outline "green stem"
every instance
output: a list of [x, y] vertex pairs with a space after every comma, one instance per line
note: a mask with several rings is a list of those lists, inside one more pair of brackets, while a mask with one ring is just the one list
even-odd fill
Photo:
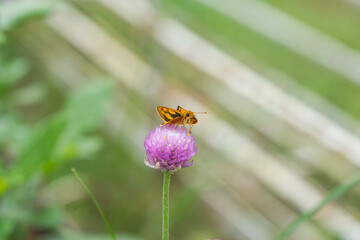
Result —
[[106, 217], [99, 204], [90, 190], [86, 184], [83, 180], [79, 175], [75, 168], [72, 168], [71, 170], [85, 189], [90, 196], [95, 205], [103, 220], [107, 228], [109, 233], [110, 233], [112, 240], [115, 240], [116, 238], [114, 233]]
[[360, 174], [359, 172], [342, 183], [340, 185], [329, 192], [322, 201], [321, 201], [314, 207], [309, 211], [303, 214], [291, 223], [274, 238], [274, 240], [283, 240], [293, 232], [303, 223], [310, 220], [316, 213], [330, 202], [335, 200], [343, 195], [348, 191], [357, 185], [360, 181]]
[[167, 171], [164, 172], [163, 185], [163, 200], [162, 219], [162, 231], [163, 229], [162, 236], [162, 240], [169, 240], [169, 190], [171, 173]]

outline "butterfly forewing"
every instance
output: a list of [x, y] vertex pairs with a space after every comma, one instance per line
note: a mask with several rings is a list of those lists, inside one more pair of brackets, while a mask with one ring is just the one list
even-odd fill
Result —
[[178, 120], [179, 122], [181, 118], [182, 120], [182, 114], [177, 110], [171, 108], [160, 106], [158, 106], [157, 109], [158, 114], [163, 121], [166, 122], [170, 122], [170, 121], [174, 124], [178, 123]]

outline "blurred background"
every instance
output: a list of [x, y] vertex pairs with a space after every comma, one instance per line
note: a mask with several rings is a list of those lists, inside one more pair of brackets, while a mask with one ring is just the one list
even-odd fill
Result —
[[[161, 0], [84, 0], [64, 1], [4, 0], [0, 7], [0, 239], [53, 240], [92, 240], [109, 239], [109, 235], [92, 201], [69, 169], [75, 167], [91, 188], [120, 239], [132, 240], [161, 239], [161, 206], [162, 174], [145, 166], [143, 141], [150, 130], [162, 122], [155, 110], [157, 105], [175, 108], [179, 105], [191, 111], [207, 111], [208, 115], [198, 115], [199, 124], [192, 129], [198, 148], [194, 167], [176, 173], [171, 180], [170, 219], [171, 240], [217, 239], [228, 240], [269, 240], [300, 214], [307, 211], [324, 197], [328, 191], [358, 171], [360, 164], [360, 1], [356, 0]], [[301, 226], [290, 238], [295, 240], [360, 239], [360, 188], [356, 187], [340, 199], [321, 210], [313, 220]]]

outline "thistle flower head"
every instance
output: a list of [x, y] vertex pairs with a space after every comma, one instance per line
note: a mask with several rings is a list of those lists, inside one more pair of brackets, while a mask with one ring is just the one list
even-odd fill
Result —
[[146, 136], [144, 144], [146, 152], [145, 164], [150, 167], [156, 169], [173, 172], [182, 168], [189, 167], [193, 165], [193, 161], [189, 162], [194, 155], [196, 154], [197, 150], [195, 140], [192, 135], [193, 134], [188, 134], [185, 128], [174, 125], [163, 125], [165, 126], [160, 126], [150, 131], [150, 135]]

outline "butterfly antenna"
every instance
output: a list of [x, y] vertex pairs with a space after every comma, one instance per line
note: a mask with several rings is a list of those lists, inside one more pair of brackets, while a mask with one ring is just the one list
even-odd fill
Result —
[[192, 112], [195, 114], [207, 114], [207, 112]]

